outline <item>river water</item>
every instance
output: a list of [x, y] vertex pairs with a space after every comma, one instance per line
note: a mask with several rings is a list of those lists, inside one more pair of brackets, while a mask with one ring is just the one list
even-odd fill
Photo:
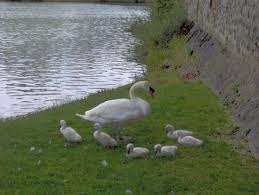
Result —
[[135, 60], [133, 51], [134, 45], [138, 42], [127, 30], [131, 22], [140, 18], [144, 18], [148, 17], [148, 11], [145, 6], [137, 5], [115, 5], [99, 4], [77, 3], [12, 3], [0, 2], [0, 118], [22, 115], [86, 96], [101, 89], [113, 88], [133, 81], [135, 77], [143, 74], [144, 66]]

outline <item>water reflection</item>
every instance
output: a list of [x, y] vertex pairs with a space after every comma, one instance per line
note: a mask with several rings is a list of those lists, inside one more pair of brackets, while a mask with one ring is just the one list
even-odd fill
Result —
[[0, 101], [0, 118], [23, 114], [64, 101], [79, 98], [95, 91], [106, 88], [110, 88], [127, 83], [133, 80], [135, 76], [143, 73], [143, 66], [133, 59], [133, 47], [136, 41], [129, 32], [125, 30], [129, 23], [140, 17], [147, 17], [148, 12], [144, 6], [121, 5], [58, 3], [0, 3]]

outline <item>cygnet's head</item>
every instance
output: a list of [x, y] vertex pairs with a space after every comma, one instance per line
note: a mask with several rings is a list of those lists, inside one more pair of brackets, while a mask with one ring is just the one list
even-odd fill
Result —
[[95, 123], [93, 126], [93, 130], [94, 132], [97, 131], [101, 130], [101, 125], [99, 123]]
[[165, 129], [166, 133], [170, 132], [171, 131], [175, 131], [175, 130], [174, 126], [173, 126], [169, 124], [167, 124], [164, 129]]
[[127, 154], [131, 154], [129, 153], [133, 150], [134, 146], [132, 143], [128, 143], [130, 144], [127, 144], [126, 149]]
[[156, 154], [161, 151], [161, 144], [157, 144], [154, 146], [154, 150]]
[[65, 128], [66, 127], [66, 123], [65, 120], [60, 120], [60, 128]]

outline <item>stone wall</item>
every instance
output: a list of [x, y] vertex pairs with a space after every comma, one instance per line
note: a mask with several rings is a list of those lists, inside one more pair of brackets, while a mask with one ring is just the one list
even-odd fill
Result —
[[259, 63], [259, 0], [185, 0], [189, 18], [195, 21], [202, 29], [206, 31], [226, 46], [230, 50], [234, 52], [238, 55], [243, 59]]
[[199, 70], [201, 78], [213, 88], [227, 106], [232, 109], [233, 117], [240, 126], [242, 128], [247, 130], [245, 134], [248, 138], [251, 152], [255, 154], [259, 159], [259, 0], [185, 0], [187, 10], [189, 19], [195, 22], [195, 26], [191, 30], [188, 35], [188, 42], [193, 48], [195, 52], [199, 53], [200, 61], [198, 64], [193, 64], [186, 68]]
[[147, 3], [151, 0], [0, 0], [0, 2], [7, 2], [12, 1], [12, 2], [14, 1], [21, 2], [25, 1], [23, 2], [69, 2], [69, 3], [73, 2], [90, 3], [115, 3], [122, 4], [141, 3]]

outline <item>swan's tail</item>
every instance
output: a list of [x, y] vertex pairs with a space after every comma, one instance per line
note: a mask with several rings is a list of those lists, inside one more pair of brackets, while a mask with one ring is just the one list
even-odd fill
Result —
[[81, 118], [82, 119], [86, 120], [85, 115], [83, 115], [76, 113], [75, 115]]

